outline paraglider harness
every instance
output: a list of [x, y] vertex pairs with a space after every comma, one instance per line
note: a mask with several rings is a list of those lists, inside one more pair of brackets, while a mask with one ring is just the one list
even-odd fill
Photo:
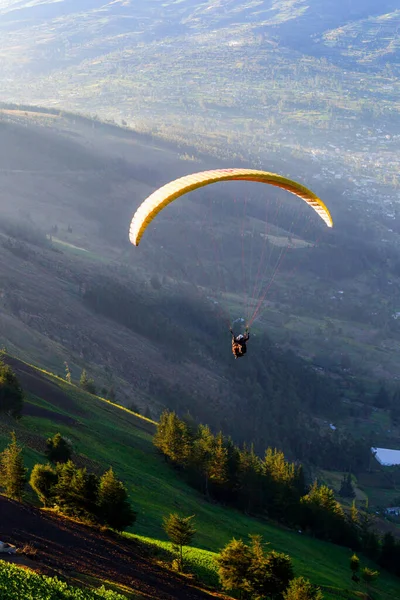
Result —
[[232, 352], [235, 358], [236, 359], [241, 357], [245, 355], [247, 351], [246, 343], [249, 339], [250, 335], [247, 326], [245, 332], [246, 333], [235, 336], [232, 329], [230, 330], [232, 337]]

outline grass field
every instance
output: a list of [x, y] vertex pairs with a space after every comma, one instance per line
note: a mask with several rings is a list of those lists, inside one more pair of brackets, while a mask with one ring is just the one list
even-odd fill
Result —
[[115, 592], [106, 590], [105, 588], [97, 590], [86, 590], [79, 588], [70, 586], [56, 578], [52, 578], [36, 574], [22, 569], [12, 564], [4, 564], [0, 563], [0, 600], [41, 600], [51, 599], [68, 600], [122, 600], [123, 596]]
[[[152, 443], [152, 434], [156, 428], [154, 423], [106, 401], [83, 392], [74, 386], [54, 376], [15, 362], [14, 367], [27, 393], [26, 414], [19, 423], [2, 423], [0, 430], [0, 446], [4, 447], [8, 440], [8, 430], [14, 429], [20, 442], [26, 446], [26, 463], [30, 468], [37, 460], [44, 462], [44, 440], [58, 431], [72, 441], [74, 449], [85, 465], [98, 471], [104, 470], [112, 465], [117, 475], [125, 481], [134, 507], [138, 514], [132, 533], [143, 541], [169, 549], [162, 527], [162, 517], [176, 510], [183, 515], [195, 515], [196, 534], [192, 548], [187, 550], [189, 564], [205, 583], [214, 584], [218, 582], [213, 557], [232, 537], [247, 539], [249, 534], [261, 534], [271, 548], [288, 553], [292, 557], [296, 574], [308, 577], [315, 583], [334, 590], [353, 590], [349, 574], [349, 550], [313, 539], [270, 523], [252, 519], [236, 511], [207, 502], [187, 485], [178, 475], [157, 453]], [[375, 600], [400, 597], [400, 581], [382, 572], [376, 585]], [[335, 592], [324, 591], [325, 598], [335, 598]]]

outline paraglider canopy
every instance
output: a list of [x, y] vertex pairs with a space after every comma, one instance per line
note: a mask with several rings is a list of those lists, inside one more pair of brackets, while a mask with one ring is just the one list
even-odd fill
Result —
[[[174, 225], [179, 222], [183, 231], [184, 245], [176, 252], [177, 239], [183, 239], [177, 231], [170, 244], [176, 248], [171, 252], [165, 247], [165, 238], [160, 237], [160, 246], [164, 252], [153, 254], [154, 261], [167, 259], [170, 265], [178, 258], [178, 272], [184, 273], [184, 277], [177, 276], [178, 282], [188, 281], [216, 307], [230, 328], [238, 314], [242, 315], [247, 326], [251, 326], [264, 307], [266, 297], [284, 260], [292, 253], [307, 258], [307, 248], [315, 248], [312, 236], [300, 235], [297, 227], [299, 215], [311, 223], [313, 212], [329, 227], [333, 226], [331, 214], [322, 200], [308, 188], [297, 182], [275, 173], [252, 169], [233, 168], [204, 171], [184, 176], [162, 186], [145, 199], [135, 213], [130, 224], [129, 237], [132, 244], [138, 246], [148, 226], [163, 209], [175, 200], [185, 195], [192, 196], [204, 210], [205, 219], [202, 223], [185, 219], [185, 211], [181, 212], [179, 220], [173, 219]], [[234, 196], [228, 209], [225, 203], [229, 195], [206, 193], [196, 196], [195, 191], [215, 183], [237, 181], [263, 183], [282, 189], [302, 199], [314, 211], [303, 211], [300, 203], [291, 203], [288, 198], [280, 199], [278, 194], [257, 194], [255, 202], [248, 202], [247, 192], [240, 194], [239, 201]], [[249, 206], [259, 213], [249, 218]], [[217, 212], [221, 220], [219, 226], [215, 223], [214, 217]], [[207, 225], [207, 198], [210, 202], [208, 213], [209, 220]], [[271, 210], [275, 200], [272, 196], [276, 196], [276, 210]], [[221, 204], [220, 211], [215, 210], [220, 200]], [[243, 273], [240, 282], [238, 270]], [[266, 215], [260, 218], [260, 211]]]
[[269, 184], [284, 189], [301, 198], [315, 210], [328, 227], [333, 227], [332, 218], [328, 209], [320, 198], [307, 188], [297, 182], [277, 174], [251, 169], [221, 169], [195, 173], [177, 179], [161, 187], [152, 194], [140, 205], [131, 222], [129, 236], [132, 245], [138, 246], [145, 231], [150, 222], [156, 217], [159, 212], [176, 199], [189, 192], [214, 183], [231, 180], [236, 181], [249, 181]]

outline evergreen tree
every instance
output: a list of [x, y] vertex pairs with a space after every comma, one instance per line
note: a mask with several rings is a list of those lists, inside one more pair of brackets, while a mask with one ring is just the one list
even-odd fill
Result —
[[18, 379], [10, 366], [6, 365], [0, 360], [0, 413], [3, 412], [16, 419], [19, 419], [22, 415], [22, 411], [24, 400], [24, 394]]
[[175, 513], [163, 518], [163, 525], [164, 529], [171, 541], [179, 550], [179, 567], [182, 572], [183, 570], [183, 546], [188, 546], [191, 542], [193, 537], [196, 532], [192, 524], [192, 520], [195, 516], [181, 517]]
[[254, 598], [259, 599], [268, 598], [272, 600], [281, 600], [283, 592], [287, 589], [290, 581], [294, 576], [292, 564], [290, 557], [282, 553], [279, 553], [273, 550], [265, 555], [262, 546], [260, 536], [253, 536], [251, 549], [252, 555], [251, 563], [247, 574], [248, 586]]
[[252, 559], [252, 553], [249, 547], [241, 540], [232, 539], [220, 553], [216, 560], [218, 567], [218, 572], [222, 586], [227, 590], [238, 590], [241, 594], [248, 589], [247, 577]]
[[267, 504], [267, 508], [273, 517], [283, 520], [287, 520], [288, 515], [292, 512], [294, 505], [298, 503], [300, 495], [304, 493], [304, 481], [303, 472], [301, 467], [289, 462], [285, 458], [284, 453], [276, 449], [268, 448], [266, 452], [263, 464], [263, 472], [266, 479], [266, 488], [269, 492], [266, 498]]
[[202, 475], [204, 486], [204, 491], [207, 496], [209, 496], [209, 469], [214, 450], [215, 440], [214, 436], [208, 426], [200, 425], [193, 445], [192, 458], [194, 465]]
[[77, 468], [71, 460], [65, 463], [59, 463], [55, 466], [58, 479], [53, 491], [55, 502], [64, 513], [68, 515], [72, 515], [92, 521], [94, 520], [97, 512], [97, 507], [96, 505], [99, 480], [95, 474], [87, 472], [86, 468], [82, 469]]
[[237, 499], [237, 493], [239, 481], [238, 477], [239, 471], [240, 454], [239, 449], [234, 443], [232, 439], [229, 437], [224, 439], [224, 446], [227, 452], [227, 467], [226, 471], [227, 477], [227, 482], [223, 487], [224, 493], [223, 497], [225, 501], [235, 504]]
[[309, 528], [319, 537], [338, 543], [349, 543], [353, 542], [356, 535], [355, 531], [345, 518], [344, 512], [342, 507], [335, 499], [333, 490], [324, 485], [320, 486], [315, 481], [309, 492], [301, 500], [301, 523], [304, 528]]
[[70, 443], [62, 437], [60, 433], [56, 433], [52, 438], [48, 438], [46, 442], [46, 451], [45, 453], [50, 461], [54, 463], [64, 463], [71, 459], [72, 453], [72, 449]]
[[227, 483], [228, 479], [228, 475], [227, 471], [228, 465], [228, 452], [225, 446], [222, 433], [220, 432], [215, 438], [214, 447], [208, 465], [208, 470], [209, 480], [215, 484], [221, 486]]
[[32, 488], [36, 493], [39, 499], [45, 507], [49, 507], [53, 505], [54, 501], [53, 495], [55, 486], [57, 483], [57, 475], [53, 468], [49, 465], [35, 464], [32, 470], [29, 483]]
[[175, 413], [171, 412], [168, 416], [165, 445], [167, 455], [174, 464], [181, 465], [185, 465], [188, 463], [191, 452], [191, 442], [187, 426], [183, 421], [179, 419]]
[[68, 383], [72, 383], [72, 376], [69, 367], [68, 363], [65, 360], [64, 364], [65, 368], [65, 378]]
[[168, 420], [169, 410], [164, 410], [160, 416], [159, 420], [157, 424], [157, 430], [153, 438], [153, 443], [166, 457], [166, 436]]
[[80, 381], [80, 387], [84, 390], [91, 394], [96, 394], [96, 387], [93, 379], [92, 378], [88, 378], [87, 373], [85, 369], [83, 369], [81, 374]]
[[100, 479], [98, 490], [98, 503], [100, 519], [105, 523], [116, 530], [121, 531], [135, 522], [136, 518], [136, 514], [132, 509], [129, 503], [127, 491], [123, 483], [116, 478], [111, 467]]
[[339, 493], [340, 496], [346, 498], [354, 498], [355, 494], [352, 482], [351, 474], [349, 473], [345, 475], [343, 475], [343, 476]]
[[261, 489], [262, 488], [261, 461], [254, 451], [253, 445], [249, 451], [245, 444], [243, 448], [239, 453], [238, 478], [238, 493], [239, 507], [249, 512], [261, 510], [262, 506]]
[[161, 416], [158, 424], [157, 431], [154, 437], [153, 441], [158, 449], [175, 464], [184, 466], [188, 463], [191, 453], [191, 440], [188, 429], [185, 423], [177, 417], [175, 412], [164, 411]]
[[27, 470], [24, 465], [22, 453], [22, 448], [18, 445], [14, 431], [11, 434], [11, 442], [0, 455], [0, 484], [5, 490], [7, 495], [12, 498], [21, 501], [25, 484], [27, 480]]
[[353, 500], [352, 505], [350, 511], [350, 520], [354, 527], [357, 527], [359, 523], [359, 514], [356, 505], [355, 500]]
[[287, 589], [283, 594], [283, 600], [323, 600], [323, 596], [321, 590], [317, 587], [311, 584], [308, 580], [303, 577], [299, 577], [291, 580]]
[[352, 573], [351, 577], [353, 581], [358, 582], [359, 578], [358, 574], [360, 569], [360, 561], [357, 555], [355, 554], [354, 553], [350, 559], [350, 568]]
[[80, 378], [80, 386], [82, 389], [86, 389], [88, 382], [88, 378], [87, 373], [85, 369], [83, 369]]

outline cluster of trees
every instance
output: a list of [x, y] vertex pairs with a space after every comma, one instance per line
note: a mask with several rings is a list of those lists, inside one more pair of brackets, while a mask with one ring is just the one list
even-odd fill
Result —
[[[309, 581], [302, 577], [295, 578], [291, 558], [286, 554], [272, 550], [265, 554], [261, 536], [251, 535], [251, 544], [247, 545], [241, 540], [232, 539], [221, 552], [216, 559], [220, 581], [224, 589], [240, 593], [240, 598], [259, 600], [266, 598], [273, 600], [322, 600], [323, 596], [319, 588], [313, 585]], [[190, 544], [196, 532], [193, 523], [194, 515], [187, 517], [182, 517], [175, 513], [164, 518], [164, 529], [178, 554], [176, 567], [182, 572], [184, 568], [183, 553], [183, 547]]]
[[172, 412], [165, 410], [161, 416], [153, 442], [169, 461], [183, 470], [191, 484], [207, 496], [219, 501], [230, 504], [244, 511], [255, 514], [267, 514], [272, 518], [293, 526], [300, 526], [313, 532], [320, 537], [341, 543], [353, 543], [355, 536], [353, 522], [348, 518], [328, 487], [315, 484], [307, 491], [302, 465], [286, 461], [283, 452], [268, 447], [262, 460], [252, 448], [239, 448], [229, 438], [225, 438], [221, 432], [214, 436], [208, 426], [189, 424]]
[[[95, 382], [93, 378], [88, 376], [86, 369], [83, 369], [79, 381], [79, 386], [85, 391], [96, 396], [97, 392], [97, 388]], [[100, 389], [100, 393], [102, 397], [106, 398], [114, 402], [116, 401], [116, 392], [114, 386], [112, 382], [112, 375], [106, 366], [105, 371], [108, 376], [108, 387], [104, 386]], [[72, 378], [72, 374], [68, 364], [65, 360], [64, 364], [65, 370], [65, 380], [69, 383], [73, 383]]]
[[[251, 514], [268, 516], [291, 527], [299, 528], [322, 539], [363, 551], [374, 560], [379, 560], [382, 555], [384, 546], [373, 529], [372, 520], [368, 514], [357, 509], [354, 502], [350, 511], [345, 511], [329, 487], [315, 482], [310, 486], [306, 485], [302, 465], [285, 460], [283, 452], [268, 447], [262, 460], [251, 447], [240, 448], [220, 433], [214, 435], [208, 426], [199, 425], [180, 419], [174, 412], [163, 411], [153, 442], [169, 462], [181, 471], [190, 484], [207, 496]], [[343, 478], [342, 493], [351, 496], [351, 479], [348, 475]]]
[[[72, 448], [70, 443], [58, 433], [53, 437], [47, 440], [47, 449], [46, 453], [52, 464], [35, 464], [30, 474], [29, 483], [44, 506], [57, 508], [61, 513], [95, 523], [106, 525], [120, 531], [133, 524], [136, 519], [136, 515], [129, 503], [127, 491], [123, 483], [115, 475], [111, 468], [100, 477], [96, 474], [88, 472], [86, 468], [78, 468], [71, 459]], [[28, 477], [28, 471], [24, 466], [22, 447], [18, 445], [15, 434], [12, 433], [11, 442], [0, 455], [0, 485], [11, 498], [21, 501], [23, 497]]]
[[[321, 431], [321, 427], [315, 424], [314, 415], [319, 415], [335, 420], [344, 414], [341, 392], [336, 381], [318, 373], [291, 352], [280, 351], [266, 336], [261, 340], [253, 338], [251, 344], [251, 359], [231, 368], [231, 355], [227, 350], [226, 332], [221, 333], [221, 338], [214, 335], [212, 344], [207, 346], [207, 352], [219, 369], [221, 376], [226, 376], [229, 382], [220, 386], [218, 404], [205, 388], [199, 393], [188, 394], [185, 388], [176, 384], [169, 384], [154, 376], [149, 385], [151, 395], [161, 398], [167, 407], [182, 415], [188, 412], [200, 422], [205, 422], [216, 429], [221, 427], [240, 443], [251, 440], [257, 452], [261, 454], [267, 445], [274, 447], [285, 447], [285, 452], [291, 460], [297, 459], [324, 469], [359, 472], [368, 468], [370, 461], [370, 447], [374, 445], [373, 440], [355, 437], [344, 431]], [[181, 335], [177, 334], [176, 338], [180, 340], [178, 346], [181, 351]], [[225, 357], [229, 367], [221, 362]], [[208, 334], [208, 329], [205, 325], [204, 331]]]
[[368, 567], [361, 568], [360, 563], [359, 557], [355, 553], [350, 559], [351, 579], [356, 583], [364, 582], [369, 597], [370, 588], [379, 575], [379, 572]]
[[266, 598], [270, 600], [323, 600], [321, 590], [302, 577], [295, 578], [292, 562], [289, 555], [272, 550], [266, 553], [264, 550], [261, 536], [253, 535], [249, 546], [241, 540], [232, 539], [221, 552], [217, 560], [220, 580], [224, 588], [232, 591], [239, 592], [240, 597], [258, 600]]

